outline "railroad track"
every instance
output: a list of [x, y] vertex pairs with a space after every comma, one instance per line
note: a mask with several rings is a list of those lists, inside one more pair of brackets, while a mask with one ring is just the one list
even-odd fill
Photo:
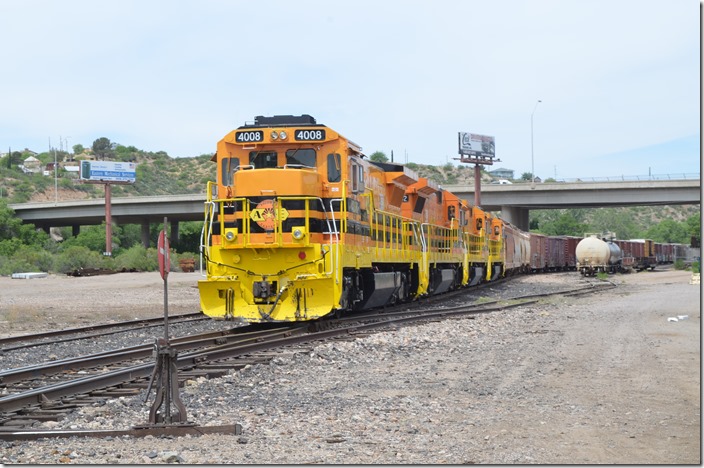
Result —
[[[57, 330], [39, 333], [0, 338], [0, 354], [11, 351], [45, 345], [50, 345], [55, 343], [97, 338], [97, 337], [139, 329], [163, 326], [164, 317], [149, 319], [142, 319], [111, 323], [99, 324], [76, 328]], [[199, 312], [198, 313], [184, 314], [169, 317], [169, 324], [176, 324], [203, 321], [212, 319]]]
[[[263, 330], [255, 330], [249, 327], [172, 339], [171, 343], [179, 352], [176, 361], [181, 383], [187, 379], [218, 377], [251, 364], [266, 362], [284, 350], [300, 352], [303, 344], [307, 352], [314, 343], [332, 339], [351, 339], [370, 334], [375, 330], [408, 323], [482, 314], [535, 303], [542, 297], [590, 294], [599, 289], [614, 287], [610, 282], [550, 293], [532, 294], [511, 298], [509, 304], [504, 301], [491, 301], [480, 304], [467, 304], [434, 308], [401, 306], [374, 313], [364, 313], [326, 321], [325, 325], [316, 327], [313, 332], [308, 326], [289, 326]], [[8, 393], [0, 398], [0, 440], [42, 436], [47, 437], [75, 435], [75, 430], [64, 433], [49, 431], [35, 432], [36, 426], [45, 421], [62, 419], [68, 412], [103, 399], [142, 394], [147, 387], [154, 367], [153, 344], [134, 347], [5, 371], [0, 374], [0, 389]], [[134, 421], [135, 426], [144, 422]]]

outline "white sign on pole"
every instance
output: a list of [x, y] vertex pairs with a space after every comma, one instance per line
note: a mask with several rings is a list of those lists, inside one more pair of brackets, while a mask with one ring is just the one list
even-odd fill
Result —
[[103, 161], [81, 161], [80, 172], [80, 179], [90, 181], [118, 182], [129, 183], [134, 183], [136, 180], [136, 163]]

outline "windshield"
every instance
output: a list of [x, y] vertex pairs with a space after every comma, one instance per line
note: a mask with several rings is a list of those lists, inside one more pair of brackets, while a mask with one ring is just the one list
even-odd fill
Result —
[[249, 164], [253, 166], [255, 169], [266, 168], [273, 168], [277, 167], [277, 153], [273, 151], [253, 151], [249, 153]]
[[313, 168], [316, 167], [316, 153], [314, 149], [308, 148], [301, 148], [294, 150], [288, 150], [286, 153], [286, 165], [296, 165], [305, 166]]

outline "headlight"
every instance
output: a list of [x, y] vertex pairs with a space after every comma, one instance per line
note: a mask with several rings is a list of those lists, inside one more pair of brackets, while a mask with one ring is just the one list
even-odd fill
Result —
[[274, 140], [278, 139], [279, 136], [277, 132], [276, 131], [272, 131], [270, 135], [271, 139]]
[[300, 228], [297, 227], [292, 230], [292, 235], [295, 240], [299, 240], [303, 238], [304, 236], [304, 230], [301, 228]]
[[230, 242], [234, 241], [237, 235], [237, 233], [235, 229], [227, 229], [224, 236], [227, 241]]
[[282, 140], [285, 140], [287, 137], [287, 133], [285, 131], [281, 131], [279, 135]]

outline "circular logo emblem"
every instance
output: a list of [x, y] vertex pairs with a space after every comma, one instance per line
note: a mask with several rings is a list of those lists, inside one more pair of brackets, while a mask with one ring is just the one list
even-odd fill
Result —
[[[277, 218], [277, 207], [275, 201], [271, 199], [267, 199], [260, 202], [255, 209], [252, 210], [249, 217], [258, 224], [263, 229], [267, 231], [271, 231], [275, 229]], [[282, 221], [288, 218], [288, 214], [287, 209], [282, 208], [278, 209]]]

